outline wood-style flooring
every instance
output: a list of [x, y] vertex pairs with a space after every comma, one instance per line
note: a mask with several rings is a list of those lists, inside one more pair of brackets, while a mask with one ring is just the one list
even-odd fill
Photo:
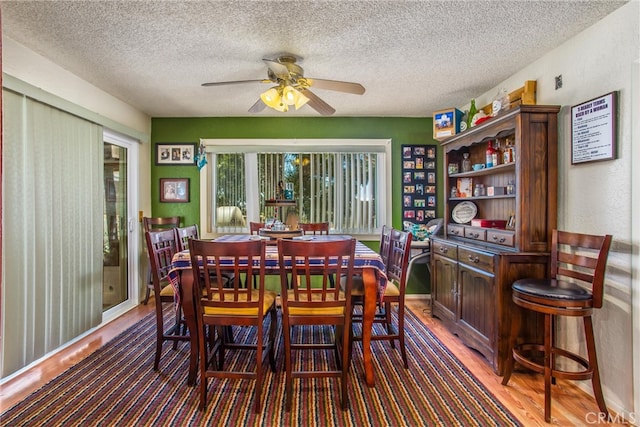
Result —
[[[501, 386], [501, 377], [495, 375], [481, 355], [465, 346], [458, 338], [445, 329], [438, 319], [432, 318], [427, 300], [407, 300], [407, 305], [495, 396], [526, 426], [548, 426], [543, 417], [544, 389], [542, 376], [536, 374], [514, 373], [508, 386]], [[140, 305], [126, 314], [18, 376], [0, 386], [0, 413], [12, 406], [68, 368], [78, 362], [124, 330], [152, 311], [154, 306], [151, 300], [148, 305]], [[570, 382], [558, 381], [552, 392], [552, 425], [563, 426], [578, 426], [592, 424], [605, 424], [586, 417], [588, 413], [593, 418], [597, 415], [598, 408], [592, 396], [587, 394]]]

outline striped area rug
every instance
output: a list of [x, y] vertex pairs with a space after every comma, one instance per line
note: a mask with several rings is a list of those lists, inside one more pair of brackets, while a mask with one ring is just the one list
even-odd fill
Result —
[[[263, 393], [263, 409], [260, 415], [251, 411], [254, 382], [243, 380], [209, 380], [209, 401], [206, 411], [200, 411], [198, 388], [185, 385], [188, 366], [188, 344], [183, 344], [173, 351], [169, 342], [165, 344], [159, 372], [153, 372], [155, 321], [151, 314], [12, 408], [0, 415], [0, 425], [13, 426], [248, 426], [509, 426], [521, 425], [409, 310], [406, 316], [406, 332], [409, 369], [403, 369], [399, 351], [390, 348], [389, 342], [372, 342], [377, 387], [369, 388], [364, 384], [361, 345], [354, 345], [349, 391], [350, 410], [340, 410], [340, 388], [338, 379], [294, 380], [294, 398], [291, 412], [285, 412], [283, 338], [279, 331], [278, 372], [272, 373], [268, 368]], [[301, 340], [331, 334], [331, 329], [298, 328], [295, 339]], [[238, 352], [230, 363], [251, 368], [254, 355], [247, 352]], [[333, 355], [317, 352], [303, 363], [318, 364], [333, 363]], [[251, 333], [249, 328], [233, 328], [238, 340]]]

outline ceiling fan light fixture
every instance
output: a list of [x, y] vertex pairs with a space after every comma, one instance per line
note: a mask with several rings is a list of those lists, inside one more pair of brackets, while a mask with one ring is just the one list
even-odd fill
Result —
[[286, 85], [283, 90], [283, 98], [285, 103], [289, 105], [294, 105], [296, 109], [298, 109], [305, 105], [309, 100], [309, 99], [305, 96], [298, 90], [290, 85]]
[[272, 108], [276, 108], [281, 102], [281, 98], [276, 87], [272, 87], [266, 91], [261, 94], [260, 97], [264, 103], [268, 106]]

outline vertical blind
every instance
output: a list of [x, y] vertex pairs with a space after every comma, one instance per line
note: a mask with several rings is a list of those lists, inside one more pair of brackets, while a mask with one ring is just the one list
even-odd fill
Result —
[[102, 272], [103, 150], [102, 127], [9, 90], [4, 90], [3, 205], [2, 327], [1, 376], [5, 377], [34, 361], [100, 323], [102, 316]]

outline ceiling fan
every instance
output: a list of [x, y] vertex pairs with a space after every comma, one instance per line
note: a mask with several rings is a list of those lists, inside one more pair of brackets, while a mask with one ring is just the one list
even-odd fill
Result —
[[284, 55], [273, 59], [262, 59], [268, 67], [268, 78], [260, 80], [246, 80], [203, 83], [204, 87], [250, 83], [270, 83], [275, 85], [260, 95], [260, 97], [248, 111], [254, 113], [261, 112], [267, 106], [286, 113], [291, 105], [298, 109], [305, 105], [308, 105], [323, 115], [332, 115], [336, 110], [310, 90], [309, 88], [330, 90], [360, 95], [364, 94], [365, 89], [361, 84], [349, 82], [304, 77], [304, 70], [296, 62], [296, 57], [289, 55]]

